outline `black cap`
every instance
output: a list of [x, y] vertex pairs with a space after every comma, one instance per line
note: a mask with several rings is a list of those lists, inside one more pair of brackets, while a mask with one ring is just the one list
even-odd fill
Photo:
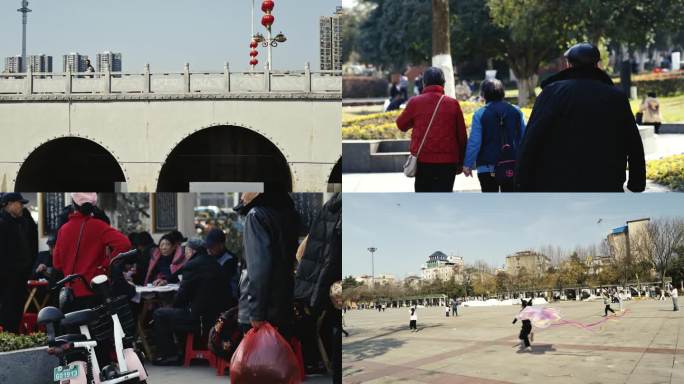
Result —
[[583, 66], [595, 66], [600, 61], [601, 57], [599, 49], [594, 45], [587, 43], [580, 43], [573, 46], [565, 52], [564, 56], [572, 66], [580, 67]]
[[208, 234], [205, 241], [206, 248], [210, 248], [217, 244], [225, 244], [226, 238], [225, 234], [222, 230], [215, 228], [208, 233]]
[[23, 198], [23, 196], [19, 193], [13, 192], [9, 192], [11, 193], [4, 193], [0, 198], [0, 204], [6, 204], [10, 202], [20, 201], [23, 205], [29, 203], [29, 200]]
[[440, 68], [436, 67], [429, 67], [424, 71], [423, 76], [423, 82], [425, 86], [436, 85], [444, 86], [445, 82], [445, 77], [443, 72]]

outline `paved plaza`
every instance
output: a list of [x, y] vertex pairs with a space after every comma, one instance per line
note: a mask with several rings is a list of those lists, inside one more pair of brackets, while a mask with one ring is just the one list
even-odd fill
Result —
[[[671, 300], [625, 302], [625, 313], [620, 317], [607, 320], [592, 331], [569, 325], [534, 330], [534, 340], [531, 352], [518, 352], [520, 323], [510, 324], [521, 307], [517, 306], [483, 307], [459, 307], [459, 316], [446, 318], [442, 307], [418, 309], [418, 332], [413, 333], [408, 330], [409, 312], [407, 308], [391, 309], [380, 313], [374, 310], [348, 311], [345, 315], [346, 330], [351, 334], [343, 342], [343, 378], [345, 383], [568, 383], [589, 384], [632, 383], [647, 384], [684, 382], [684, 324], [682, 312], [673, 312]], [[559, 309], [564, 319], [573, 320], [586, 324], [603, 320], [603, 301], [551, 303], [547, 306]]]
[[[146, 368], [150, 376], [147, 380], [148, 384], [220, 384], [230, 383], [229, 376], [216, 376], [216, 371], [208, 366], [203, 366], [198, 364], [187, 368], [183, 367], [159, 367], [147, 364]], [[310, 375], [304, 382], [308, 384], [329, 384], [333, 382], [331, 376], [315, 375]]]

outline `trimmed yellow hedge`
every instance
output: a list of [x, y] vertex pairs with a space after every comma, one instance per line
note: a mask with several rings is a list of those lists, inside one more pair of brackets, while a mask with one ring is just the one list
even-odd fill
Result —
[[676, 155], [657, 160], [649, 161], [647, 164], [647, 178], [672, 189], [676, 191], [684, 192], [684, 155]]
[[[344, 119], [342, 126], [342, 138], [345, 140], [372, 140], [395, 139], [406, 139], [410, 138], [410, 131], [406, 133], [401, 132], [396, 126], [395, 121], [402, 111], [391, 111], [382, 113], [370, 114], [352, 118]], [[461, 102], [461, 107], [464, 113], [464, 117], [467, 129], [469, 130], [474, 112], [482, 106], [482, 104], [471, 102]], [[532, 110], [528, 108], [522, 108], [523, 113], [527, 120]]]

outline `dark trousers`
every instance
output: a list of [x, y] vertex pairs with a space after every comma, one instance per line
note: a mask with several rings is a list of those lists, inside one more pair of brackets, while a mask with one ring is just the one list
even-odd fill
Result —
[[23, 307], [28, 294], [26, 284], [27, 278], [20, 274], [9, 274], [0, 278], [0, 326], [2, 326], [5, 332], [19, 333], [20, 324], [22, 319]]
[[456, 164], [441, 164], [424, 163], [418, 162], [414, 187], [415, 192], [453, 192], [454, 183], [456, 175]]
[[178, 354], [178, 348], [174, 341], [174, 332], [187, 332], [194, 331], [197, 327], [199, 323], [188, 309], [174, 308], [158, 308], [154, 313], [154, 338], [157, 349], [156, 357], [166, 357], [173, 356]]
[[482, 193], [512, 192], [514, 192], [514, 183], [509, 183], [501, 185], [497, 182], [496, 178], [493, 174], [489, 172], [483, 173], [478, 173], [478, 179], [480, 183]]
[[523, 342], [525, 347], [529, 347], [530, 345], [529, 336], [529, 332], [521, 332], [520, 337], [520, 338]]
[[457, 307], [452, 307], [452, 316], [458, 316], [458, 314]]
[[333, 384], [342, 384], [342, 357], [341, 353], [342, 349], [342, 344], [341, 333], [346, 333], [342, 328], [341, 310], [333, 310], [332, 313], [331, 319], [333, 323], [332, 330], [331, 355], [331, 359], [333, 374]]
[[415, 320], [410, 320], [410, 322], [409, 326], [411, 330], [413, 329], [417, 329], [417, 321]]
[[615, 311], [611, 308], [609, 304], [607, 306], [606, 304], [605, 311], [604, 310], [605, 314], [604, 316], [607, 316], [608, 311], [612, 312], [610, 313], [615, 313]]

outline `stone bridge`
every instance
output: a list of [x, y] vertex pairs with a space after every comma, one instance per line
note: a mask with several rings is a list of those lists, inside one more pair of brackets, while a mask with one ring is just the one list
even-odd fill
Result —
[[271, 183], [281, 185], [295, 192], [317, 192], [341, 189], [341, 72], [311, 72], [308, 66], [302, 71], [272, 72], [231, 72], [226, 64], [222, 73], [192, 73], [187, 63], [182, 73], [150, 73], [148, 65], [143, 73], [42, 73], [0, 74], [0, 190], [37, 191], [56, 191], [79, 190], [149, 192], [153, 191], [260, 190]]

